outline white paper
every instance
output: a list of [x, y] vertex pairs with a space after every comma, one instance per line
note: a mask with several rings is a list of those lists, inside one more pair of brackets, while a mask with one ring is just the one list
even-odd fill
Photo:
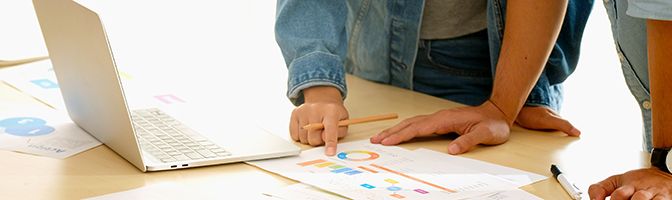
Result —
[[[375, 145], [366, 140], [354, 142], [339, 144], [339, 152], [336, 156], [330, 157], [325, 156], [323, 147], [303, 151], [299, 156], [276, 159], [247, 162], [261, 168], [352, 199], [449, 199], [498, 191], [515, 190], [515, 185], [511, 182], [489, 174], [469, 169], [468, 166], [440, 166], [441, 163], [428, 163], [435, 158], [428, 156], [423, 156], [399, 147]], [[448, 170], [456, 173], [444, 173]]]
[[542, 199], [521, 189], [512, 189], [508, 190], [496, 191], [482, 193], [484, 192], [465, 194], [464, 197], [457, 197], [454, 199], [461, 200], [472, 200], [476, 199], [481, 200], [542, 200]]
[[[301, 183], [297, 183], [278, 189], [268, 192], [263, 193], [275, 199], [294, 200], [345, 200], [346, 198], [341, 197], [315, 187]], [[489, 192], [483, 193], [483, 192], [464, 194], [464, 197], [456, 196], [455, 199], [460, 199], [469, 200], [473, 199], [488, 200], [540, 200], [542, 199], [523, 190], [517, 189]]]
[[291, 200], [345, 200], [347, 199], [339, 196], [317, 188], [301, 183], [298, 183], [287, 186], [264, 193], [266, 195], [280, 199]]
[[18, 109], [13, 111], [5, 111], [0, 113], [0, 149], [56, 158], [62, 159], [76, 154], [100, 145], [101, 143], [81, 129], [68, 118], [66, 114], [47, 109], [41, 110]]
[[433, 158], [431, 162], [434, 162], [443, 166], [468, 166], [469, 169], [491, 174], [515, 183], [516, 187], [519, 187], [537, 182], [546, 179], [547, 177], [538, 174], [504, 166], [486, 162], [478, 160], [455, 156], [423, 148], [420, 148], [413, 151], [420, 156]]
[[65, 107], [62, 96], [60, 92], [59, 86], [52, 68], [50, 60], [46, 60], [26, 64], [0, 70], [0, 79], [13, 86], [26, 94], [30, 95], [55, 109], [64, 109]]

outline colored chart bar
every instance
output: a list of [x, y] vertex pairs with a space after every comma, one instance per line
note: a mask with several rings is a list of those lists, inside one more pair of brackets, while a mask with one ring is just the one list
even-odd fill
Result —
[[383, 181], [389, 182], [387, 183], [395, 184], [400, 183], [398, 181], [391, 179], [386, 179]]
[[58, 84], [48, 79], [38, 79], [40, 80], [35, 80], [29, 81], [36, 85], [44, 89], [48, 89], [59, 88]]
[[338, 165], [335, 165], [328, 167], [332, 169], [338, 169], [343, 168], [346, 166]]
[[124, 79], [128, 80], [132, 80], [133, 78], [131, 75], [125, 72], [121, 71], [119, 71], [120, 78], [121, 77]]
[[361, 184], [360, 186], [364, 187], [368, 189], [372, 189], [376, 187], [368, 184]]
[[402, 199], [406, 197], [398, 194], [391, 194], [390, 196], [400, 199]]
[[351, 168], [342, 168], [340, 169], [333, 170], [330, 172], [335, 173], [340, 173], [352, 170]]
[[421, 189], [420, 189], [416, 189], [412, 191], [414, 191], [422, 194], [425, 194], [430, 193], [426, 191]]
[[[354, 151], [348, 151], [337, 154], [337, 157], [340, 159], [352, 161], [365, 161], [377, 159], [380, 155], [374, 152], [360, 150], [356, 150]], [[368, 156], [367, 158], [352, 158], [348, 156], [352, 154], [364, 154]]]
[[448, 192], [455, 193], [456, 191], [431, 183], [415, 177], [410, 176], [406, 174], [378, 165], [374, 164], [372, 164], [370, 165], [381, 170], [385, 171], [402, 176], [421, 183], [443, 190]]
[[386, 190], [393, 191], [399, 191], [403, 189], [400, 187], [395, 186], [391, 186], [385, 189], [388, 189]]
[[358, 168], [359, 168], [366, 171], [373, 173], [378, 173], [378, 171], [372, 169], [367, 167], [362, 166], [358, 166]]
[[305, 167], [306, 166], [307, 166], [319, 163], [326, 162], [325, 160], [319, 159], [318, 160], [314, 160], [298, 163], [297, 164], [297, 165]]
[[351, 171], [349, 171], [344, 174], [350, 175], [354, 175], [362, 173], [361, 171], [353, 170]]
[[185, 101], [181, 99], [174, 95], [170, 94], [165, 94], [167, 95], [158, 95], [153, 97], [160, 101], [166, 104], [171, 104], [179, 102], [184, 103], [185, 103]]
[[324, 163], [316, 164], [315, 166], [319, 168], [323, 168], [334, 164], [333, 162], [326, 162]]

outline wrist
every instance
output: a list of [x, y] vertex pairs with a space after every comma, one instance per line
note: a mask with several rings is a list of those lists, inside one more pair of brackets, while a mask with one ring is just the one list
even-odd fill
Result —
[[501, 117], [502, 118], [511, 126], [515, 120], [515, 115], [513, 116], [510, 115], [512, 114], [507, 114], [504, 108], [503, 108], [494, 101], [491, 99], [489, 99], [483, 104], [490, 107], [492, 107], [492, 110], [498, 113]]
[[494, 114], [496, 117], [506, 121], [510, 128], [515, 120], [511, 118], [503, 111], [504, 110], [491, 100], [487, 100], [486, 102], [481, 105], [481, 107], [483, 107], [489, 111], [489, 112]]
[[316, 86], [308, 88], [307, 88], [303, 90], [303, 93], [305, 101], [306, 102], [310, 103], [311, 102], [324, 102], [339, 103], [343, 103], [342, 94], [341, 96], [340, 90], [334, 87], [330, 86]]

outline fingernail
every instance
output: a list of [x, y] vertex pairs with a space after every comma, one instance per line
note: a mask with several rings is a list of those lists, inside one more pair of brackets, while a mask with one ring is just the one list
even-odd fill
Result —
[[578, 129], [574, 128], [573, 127], [571, 131], [570, 129], [570, 133], [573, 135], [576, 135], [577, 136], [581, 134], [581, 133]]
[[453, 154], [458, 154], [460, 149], [457, 145], [453, 144], [451, 144], [448, 149], [449, 153], [455, 155]]
[[331, 156], [335, 155], [336, 149], [335, 147], [327, 147], [326, 152], [327, 155], [330, 156]]
[[388, 144], [389, 140], [389, 138], [386, 138], [384, 139], [379, 143], [384, 144]]

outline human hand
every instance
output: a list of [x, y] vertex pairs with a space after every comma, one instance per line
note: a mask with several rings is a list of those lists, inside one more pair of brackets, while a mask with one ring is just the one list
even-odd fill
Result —
[[413, 138], [435, 134], [443, 134], [455, 132], [462, 136], [460, 136], [448, 145], [448, 152], [451, 154], [459, 154], [467, 152], [473, 147], [479, 144], [494, 145], [506, 142], [509, 138], [511, 122], [508, 122], [505, 115], [493, 104], [489, 100], [482, 105], [474, 107], [465, 107], [442, 110], [429, 115], [421, 115], [409, 118], [394, 126], [370, 138], [371, 142], [376, 144], [391, 145], [395, 145]]
[[623, 174], [612, 176], [598, 183], [594, 184], [589, 187], [589, 195], [592, 200], [603, 200], [610, 195], [612, 200], [630, 199], [635, 200], [646, 200], [653, 199], [655, 200], [672, 199], [672, 176], [655, 168], [647, 168], [645, 169], [641, 169], [629, 171]]
[[516, 123], [523, 127], [528, 129], [539, 130], [561, 131], [570, 136], [578, 136], [582, 133], [577, 129], [568, 121], [562, 118], [550, 109], [546, 107], [540, 106], [526, 106], [521, 109], [517, 117]]
[[[305, 103], [295, 108], [292, 112], [289, 126], [291, 138], [296, 141], [313, 146], [317, 146], [325, 144], [325, 154], [329, 156], [335, 155], [336, 151], [336, 147], [338, 139], [344, 137], [347, 133], [347, 127], [338, 127], [338, 122], [349, 117], [347, 109], [343, 105], [342, 97], [339, 90], [333, 87], [327, 86], [319, 86], [303, 89]], [[304, 130], [302, 127], [311, 123], [320, 123], [324, 124], [324, 129], [316, 130]]]

